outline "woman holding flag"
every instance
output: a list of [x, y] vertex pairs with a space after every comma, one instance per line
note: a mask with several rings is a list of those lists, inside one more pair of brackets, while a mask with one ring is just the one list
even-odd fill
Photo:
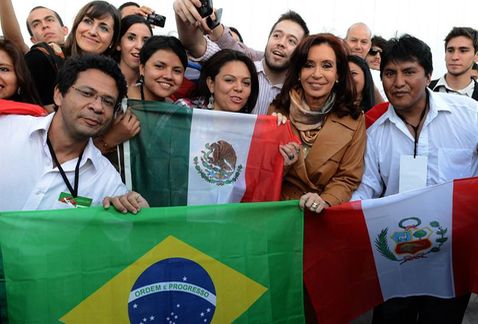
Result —
[[284, 158], [286, 166], [282, 189], [282, 200], [300, 199], [300, 206], [317, 213], [321, 212], [324, 208], [349, 201], [352, 193], [360, 185], [363, 169], [366, 134], [363, 114], [358, 106], [354, 104], [355, 92], [353, 80], [349, 69], [346, 51], [340, 39], [331, 34], [316, 34], [305, 38], [299, 45], [291, 59], [290, 67], [282, 90], [272, 103], [269, 112], [277, 114], [280, 122], [289, 119], [295, 132], [301, 139], [301, 146], [291, 143], [281, 146], [280, 151]]

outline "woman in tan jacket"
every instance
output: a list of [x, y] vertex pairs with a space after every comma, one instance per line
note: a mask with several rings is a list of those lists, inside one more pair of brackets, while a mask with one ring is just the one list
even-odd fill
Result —
[[279, 115], [279, 120], [289, 119], [296, 134], [300, 137], [302, 145], [291, 143], [281, 146], [280, 150], [285, 160], [285, 168], [282, 192], [282, 200], [300, 199], [300, 207], [319, 213], [325, 207], [337, 205], [350, 199], [352, 193], [360, 184], [363, 171], [363, 162], [366, 139], [366, 133], [363, 113], [354, 103], [355, 93], [353, 81], [349, 70], [346, 51], [341, 40], [331, 34], [316, 34], [305, 38], [298, 47], [292, 57], [289, 70], [281, 92], [272, 103], [269, 112]]

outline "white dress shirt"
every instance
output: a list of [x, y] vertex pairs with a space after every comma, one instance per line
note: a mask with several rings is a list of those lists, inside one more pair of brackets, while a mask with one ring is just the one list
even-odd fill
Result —
[[[50, 152], [46, 143], [47, 133], [54, 114], [44, 117], [10, 115], [0, 116], [0, 131], [4, 138], [0, 143], [0, 211], [27, 210], [42, 210], [68, 208], [67, 204], [58, 201], [61, 192], [69, 193], [57, 167], [53, 168], [53, 164]], [[111, 164], [94, 145], [91, 138], [84, 151], [79, 170], [79, 178], [78, 195], [93, 199], [92, 206], [101, 205], [104, 197], [125, 194], [128, 190], [122, 182], [118, 173]], [[75, 177], [74, 173], [78, 158], [76, 158], [61, 164], [72, 186], [73, 186]]]
[[[450, 180], [478, 175], [478, 102], [464, 96], [459, 96], [434, 92], [427, 90], [429, 94], [430, 107], [418, 140], [417, 155], [427, 157], [427, 186], [445, 182]], [[367, 131], [367, 145], [365, 157], [365, 171], [359, 188], [353, 193], [352, 200], [375, 198], [399, 193], [400, 156], [405, 155], [413, 155], [414, 149], [414, 137], [390, 104], [388, 109]]]

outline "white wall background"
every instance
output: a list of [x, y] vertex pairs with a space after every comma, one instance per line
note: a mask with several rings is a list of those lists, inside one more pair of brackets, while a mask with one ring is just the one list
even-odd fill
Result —
[[[334, 0], [294, 0], [241, 0], [237, 1], [227, 0], [214, 0], [214, 6], [223, 8], [223, 23], [238, 28], [242, 35], [246, 44], [258, 49], [264, 48], [271, 26], [282, 13], [289, 9], [295, 10], [306, 20], [311, 33], [324, 32], [331, 32], [344, 38], [346, 30], [352, 23], [362, 21], [369, 25], [373, 33], [388, 38], [405, 33], [409, 33], [428, 43], [432, 50], [434, 59], [434, 77], [440, 76], [445, 72], [443, 39], [453, 26], [468, 26], [478, 29], [478, 0]], [[75, 15], [80, 8], [89, 1], [85, 0], [73, 1], [45, 0], [12, 0], [25, 38], [29, 39], [25, 24], [26, 18], [31, 8], [38, 5], [42, 5], [57, 10], [67, 26], [71, 25]], [[165, 34], [176, 30], [172, 6], [173, 0], [135, 0], [139, 3], [148, 6], [167, 17], [165, 29], [156, 28], [155, 34]], [[112, 4], [119, 6], [126, 1], [120, 0], [110, 0]]]

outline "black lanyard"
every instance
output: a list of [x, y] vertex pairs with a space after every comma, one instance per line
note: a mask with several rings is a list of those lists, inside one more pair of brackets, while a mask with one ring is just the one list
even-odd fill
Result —
[[415, 126], [406, 121], [406, 119], [397, 112], [397, 114], [399, 117], [404, 123], [412, 128], [414, 132], [414, 157], [415, 159], [417, 154], [418, 136], [418, 131], [421, 123], [424, 117], [427, 110], [428, 104], [428, 102], [421, 114], [420, 119], [417, 125]]
[[74, 188], [71, 185], [63, 169], [58, 161], [48, 136], [47, 137], [47, 144], [52, 157], [54, 163], [56, 164], [65, 184], [74, 198], [78, 196], [79, 174], [79, 168], [82, 157], [84, 150], [80, 153], [75, 169]]

